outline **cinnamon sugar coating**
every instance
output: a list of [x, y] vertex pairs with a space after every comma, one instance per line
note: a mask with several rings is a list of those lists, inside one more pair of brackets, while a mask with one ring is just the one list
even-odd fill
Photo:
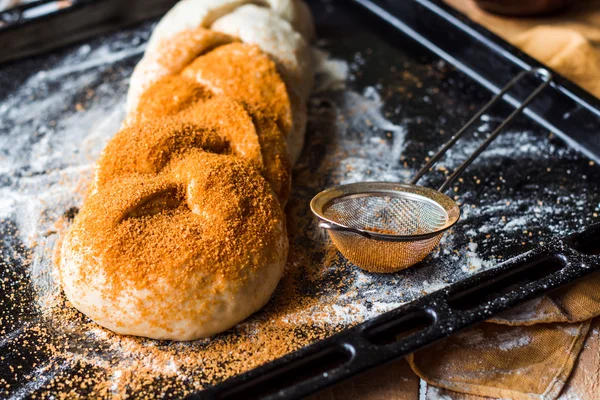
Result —
[[[148, 179], [147, 175], [133, 174], [116, 179], [88, 198], [65, 239], [61, 264], [67, 297], [78, 308], [113, 331], [132, 334], [131, 327], [138, 327], [134, 334], [145, 336], [151, 331], [154, 338], [186, 340], [210, 335], [228, 328], [264, 305], [282, 275], [288, 246], [283, 213], [269, 186], [256, 170], [243, 161], [231, 156], [212, 154], [199, 149], [172, 160], [164, 171]], [[79, 300], [95, 296], [102, 298], [91, 306]], [[229, 296], [244, 295], [244, 303], [232, 302]], [[78, 268], [65, 270], [65, 263], [77, 263]], [[191, 329], [188, 321], [193, 321], [196, 329]], [[122, 303], [130, 305], [123, 310]], [[256, 292], [248, 295], [249, 288]]]
[[226, 153], [230, 148], [229, 143], [212, 129], [185, 122], [172, 118], [136, 124], [126, 127], [117, 133], [107, 145], [96, 165], [95, 190], [120, 177], [131, 174], [157, 174], [164, 168], [173, 157], [193, 149], [203, 149], [210, 152], [219, 153]]
[[128, 121], [129, 123], [142, 122], [151, 120], [166, 116], [172, 116], [194, 105], [204, 102], [213, 97], [213, 92], [192, 80], [183, 78], [179, 75], [168, 75], [159, 79], [150, 86], [140, 97], [137, 108]]
[[176, 75], [199, 55], [225, 44], [237, 41], [235, 37], [199, 27], [195, 29], [185, 30], [169, 38], [160, 40], [157, 46], [157, 51], [147, 52], [135, 69], [131, 79], [127, 105], [128, 119], [135, 114], [135, 110], [139, 109], [138, 104], [139, 99], [154, 82], [166, 76]]
[[291, 109], [286, 87], [278, 72], [275, 64], [258, 46], [241, 43], [232, 43], [220, 47], [197, 58], [182, 71], [182, 76], [195, 80], [216, 92], [222, 93], [243, 104], [254, 118], [274, 120], [285, 138], [289, 132], [292, 124]]
[[[166, 53], [164, 62], [171, 66], [170, 72], [150, 83], [127, 118], [123, 127], [106, 146], [96, 166], [96, 175], [90, 194], [62, 245], [60, 267], [65, 293], [73, 305], [101, 325], [116, 332], [160, 339], [189, 340], [210, 336], [229, 328], [259, 309], [267, 302], [281, 278], [287, 257], [288, 245], [283, 208], [290, 194], [291, 168], [286, 142], [293, 123], [288, 92], [273, 62], [257, 46], [237, 43], [225, 35], [214, 38], [209, 33], [198, 30], [187, 34], [195, 47], [176, 54]], [[186, 68], [182, 64], [200, 53]]]
[[291, 105], [285, 85], [278, 73], [274, 62], [256, 46], [239, 43], [232, 43], [218, 48], [198, 58], [182, 71], [182, 76], [198, 81], [215, 92], [224, 94], [241, 103], [251, 116], [256, 127], [261, 146], [266, 178], [284, 205], [288, 201], [291, 185], [291, 167], [285, 138], [290, 133], [292, 126]]

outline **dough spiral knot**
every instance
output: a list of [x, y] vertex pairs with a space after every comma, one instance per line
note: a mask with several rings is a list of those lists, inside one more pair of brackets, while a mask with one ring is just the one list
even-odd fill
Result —
[[59, 269], [65, 293], [73, 305], [99, 324], [119, 333], [162, 339], [193, 340], [226, 330], [262, 307], [267, 302], [283, 274], [288, 248], [283, 208], [290, 194], [290, 169], [302, 146], [306, 116], [305, 104], [313, 81], [308, 42], [313, 34], [312, 20], [304, 2], [291, 0], [182, 0], [157, 24], [145, 54], [132, 75], [124, 127], [109, 141], [97, 162], [90, 192], [62, 244]]
[[67, 295], [75, 306], [100, 324], [116, 332], [162, 339], [188, 340], [208, 336], [227, 329], [264, 305], [280, 279], [287, 254], [287, 241], [284, 216], [272, 191], [256, 170], [235, 157], [195, 150], [175, 159], [165, 170], [149, 179], [143, 174], [137, 174], [116, 182], [88, 198], [63, 244], [62, 277]]

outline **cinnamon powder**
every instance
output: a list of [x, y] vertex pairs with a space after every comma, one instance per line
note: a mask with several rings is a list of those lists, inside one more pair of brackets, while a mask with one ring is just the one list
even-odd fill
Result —
[[265, 176], [284, 205], [289, 196], [291, 181], [290, 172], [291, 168], [285, 139], [290, 133], [292, 126], [291, 104], [285, 85], [277, 71], [275, 63], [256, 46], [240, 43], [232, 43], [218, 48], [198, 58], [182, 71], [182, 76], [200, 82], [217, 93], [221, 93], [241, 103], [252, 117], [260, 142], [265, 170]]

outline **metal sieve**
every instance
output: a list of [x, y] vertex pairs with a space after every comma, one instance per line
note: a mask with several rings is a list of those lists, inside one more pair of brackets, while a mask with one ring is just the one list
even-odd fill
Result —
[[[551, 72], [542, 68], [534, 68], [518, 74], [485, 105], [448, 141], [408, 183], [374, 182], [362, 182], [342, 185], [322, 191], [313, 198], [310, 204], [311, 210], [320, 220], [320, 226], [328, 231], [333, 243], [348, 260], [367, 271], [376, 272], [395, 272], [411, 266], [423, 260], [439, 243], [444, 232], [453, 226], [460, 219], [460, 209], [455, 201], [443, 194], [466, 168], [477, 158], [502, 131], [552, 80]], [[543, 81], [529, 95], [446, 180], [437, 191], [416, 184], [433, 166], [484, 113], [501, 99], [519, 81], [527, 75], [533, 75]]]

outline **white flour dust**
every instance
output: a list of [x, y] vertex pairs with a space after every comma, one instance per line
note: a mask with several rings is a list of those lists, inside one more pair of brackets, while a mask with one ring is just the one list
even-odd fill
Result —
[[[83, 45], [66, 54], [62, 59], [27, 78], [10, 97], [0, 104], [0, 129], [7, 134], [0, 136], [0, 146], [6, 150], [0, 161], [0, 172], [17, 177], [13, 184], [0, 188], [0, 218], [15, 220], [21, 241], [34, 250], [30, 269], [39, 307], [45, 309], [56, 303], [60, 292], [52, 259], [59, 231], [55, 224], [71, 209], [76, 209], [81, 205], [92, 170], [93, 163], [106, 143], [118, 129], [123, 118], [128, 75], [133, 62], [142, 52], [145, 46], [134, 40], [126, 45]], [[343, 89], [349, 68], [346, 62], [330, 58], [326, 53], [317, 51], [319, 57], [317, 82], [320, 91], [334, 93], [339, 102], [338, 107], [345, 115], [335, 124], [339, 134], [343, 135], [349, 131], [380, 131], [392, 136], [393, 144], [390, 153], [386, 143], [373, 137], [369, 139], [369, 151], [376, 155], [386, 152], [391, 159], [399, 159], [404, 147], [404, 129], [382, 116], [383, 102], [374, 88], [366, 88], [363, 93]], [[365, 305], [363, 300], [349, 294], [342, 295], [340, 303], [328, 306], [317, 323], [322, 324], [349, 325], [380, 314], [398, 306], [394, 291], [386, 293], [371, 288], [371, 304]], [[356, 293], [365, 286], [377, 285], [372, 276], [357, 271], [352, 280]], [[353, 165], [356, 169], [355, 180], [367, 175], [368, 165], [351, 158], [340, 166]], [[302, 323], [316, 320], [309, 312], [286, 316], [290, 323]], [[128, 63], [122, 72], [115, 73], [114, 68], [124, 62]]]
[[[31, 276], [32, 295], [41, 313], [56, 303], [61, 290], [55, 278], [52, 257], [60, 229], [56, 222], [75, 213], [81, 205], [93, 164], [105, 144], [120, 127], [129, 77], [151, 29], [147, 26], [127, 36], [116, 36], [107, 43], [80, 46], [47, 59], [40, 70], [15, 84], [7, 96], [0, 99], [0, 218], [15, 226], [17, 239], [33, 250], [28, 272]], [[363, 321], [498, 264], [507, 245], [534, 244], [572, 232], [574, 225], [583, 227], [590, 223], [590, 200], [594, 194], [548, 185], [534, 186], [526, 176], [513, 192], [501, 190], [511, 185], [511, 176], [496, 177], [498, 171], [506, 166], [571, 157], [574, 164], [579, 161], [573, 152], [527, 130], [514, 129], [502, 135], [465, 176], [465, 182], [482, 181], [475, 189], [465, 189], [459, 181], [455, 194], [461, 203], [462, 218], [456, 228], [445, 235], [439, 248], [418, 267], [388, 275], [370, 274], [350, 265], [340, 258], [318, 253], [311, 258], [319, 283], [300, 281], [298, 289], [322, 300], [323, 307], [299, 309], [274, 317], [290, 325], [312, 324], [317, 327], [344, 328]], [[437, 147], [418, 136], [414, 123], [423, 117], [406, 113], [402, 107], [386, 97], [387, 87], [374, 82], [359, 85], [361, 71], [373, 61], [367, 52], [358, 52], [344, 59], [317, 52], [318, 64], [317, 91], [310, 101], [309, 132], [307, 147], [295, 172], [298, 176], [294, 189], [304, 208], [314, 193], [335, 184], [379, 180], [402, 182], [409, 179], [420, 159], [409, 166], [402, 159], [410, 160], [424, 145], [430, 155]], [[89, 332], [90, 342], [106, 345], [126, 361], [113, 370], [103, 357], [92, 358], [99, 368], [105, 368], [115, 388], [120, 387], [129, 361], [134, 360], [135, 340], [123, 338], [117, 342], [100, 327]], [[327, 246], [325, 235], [307, 213], [307, 230], [294, 246], [308, 253], [314, 248]], [[439, 163], [440, 168], [454, 169], [477, 145], [478, 141], [468, 140]], [[178, 360], [157, 365], [152, 358], [143, 358], [142, 363], [156, 369], [156, 375], [181, 375]], [[250, 318], [236, 327], [236, 332], [252, 337], [270, 315]], [[527, 345], [530, 338], [524, 335], [499, 337], [501, 349], [508, 350]], [[536, 302], [531, 302], [517, 316], [526, 320], [535, 314]], [[1, 339], [11, 343], [20, 337], [22, 328], [17, 327]], [[486, 116], [480, 134], [497, 121]], [[47, 378], [45, 366], [39, 366], [32, 375]], [[578, 170], [574, 169], [556, 177], [565, 181]], [[208, 340], [202, 343], [176, 345], [182, 348], [212, 343]], [[61, 365], [59, 361], [52, 366], [55, 375], [61, 372]], [[600, 211], [598, 196], [593, 199], [593, 209]], [[36, 387], [27, 387], [23, 393], [28, 393]]]

